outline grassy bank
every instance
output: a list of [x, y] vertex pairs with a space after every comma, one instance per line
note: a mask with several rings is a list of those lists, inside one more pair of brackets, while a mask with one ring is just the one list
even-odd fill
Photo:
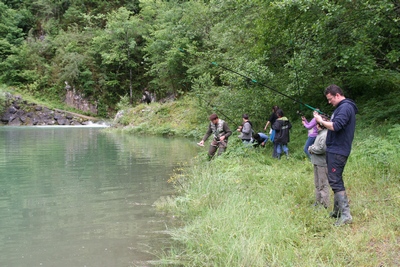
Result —
[[[178, 245], [164, 256], [164, 263], [174, 265], [180, 263], [185, 266], [400, 266], [400, 223], [398, 216], [400, 209], [400, 172], [398, 151], [399, 137], [399, 128], [387, 134], [397, 148], [390, 149], [389, 142], [385, 139], [365, 130], [358, 129], [353, 151], [346, 168], [344, 176], [350, 200], [351, 209], [354, 221], [352, 225], [337, 228], [333, 226], [334, 220], [327, 217], [328, 213], [325, 209], [314, 210], [311, 206], [314, 201], [313, 186], [313, 167], [296, 151], [301, 151], [301, 144], [298, 138], [291, 144], [292, 156], [289, 160], [271, 160], [270, 149], [244, 149], [238, 144], [231, 144], [230, 152], [211, 162], [207, 162], [201, 157], [194, 162], [194, 167], [187, 169], [185, 173], [171, 178], [176, 182], [179, 195], [167, 206], [170, 212], [180, 217], [185, 223], [184, 227], [173, 230], [172, 234]], [[304, 131], [293, 131], [292, 135], [304, 135]]]
[[18, 96], [28, 105], [34, 103], [37, 105], [48, 108], [48, 109], [64, 111], [75, 113], [75, 115], [82, 116], [91, 117], [96, 116], [89, 112], [85, 112], [72, 107], [64, 103], [61, 99], [58, 101], [52, 100], [39, 95], [39, 97], [31, 95], [31, 94], [24, 91], [17, 87], [9, 87], [3, 84], [0, 84], [0, 110], [2, 111], [7, 108], [10, 103], [10, 96]]
[[114, 121], [114, 125], [117, 127], [110, 130], [118, 130], [130, 134], [148, 134], [155, 135], [180, 136], [194, 138], [198, 138], [203, 135], [207, 124], [208, 113], [205, 111], [202, 112], [198, 109], [196, 101], [189, 97], [185, 97], [179, 101], [173, 101], [162, 103], [140, 104], [131, 109], [127, 104], [127, 103], [119, 105], [121, 116], [117, 115]]
[[[306, 132], [299, 121], [293, 121], [294, 126], [291, 132], [290, 159], [274, 160], [271, 156], [272, 147], [270, 143], [266, 148], [249, 149], [242, 146], [235, 134], [230, 138], [228, 152], [210, 162], [206, 160], [206, 148], [194, 159], [189, 168], [179, 169], [169, 180], [176, 184], [177, 196], [157, 205], [159, 209], [179, 218], [184, 223], [181, 228], [169, 229], [176, 243], [161, 255], [158, 264], [168, 266], [400, 266], [400, 219], [400, 170], [399, 161], [400, 127], [390, 119], [379, 123], [370, 119], [370, 114], [382, 114], [381, 110], [370, 109], [371, 113], [359, 115], [353, 150], [346, 167], [344, 176], [353, 216], [353, 224], [340, 227], [333, 226], [334, 220], [327, 217], [331, 208], [315, 210], [311, 206], [314, 201], [313, 167], [305, 158], [302, 148], [306, 139]], [[123, 129], [128, 132], [143, 133], [147, 131], [156, 134], [174, 128], [173, 134], [181, 134], [198, 138], [205, 132], [207, 123], [203, 114], [202, 123], [194, 127], [188, 115], [199, 118], [189, 109], [182, 113], [183, 104], [171, 103], [166, 106], [155, 104], [140, 107], [130, 111], [132, 121]]]
[[[272, 146], [270, 142], [266, 148], [250, 149], [243, 147], [235, 132], [229, 141], [228, 152], [210, 162], [206, 160], [207, 145], [187, 168], [179, 169], [169, 180], [176, 185], [177, 195], [157, 207], [182, 221], [183, 227], [169, 230], [176, 242], [161, 255], [158, 264], [165, 266], [324, 266], [400, 266], [400, 260], [400, 177], [400, 127], [396, 116], [388, 116], [388, 109], [395, 115], [400, 110], [392, 95], [381, 101], [359, 103], [360, 113], [357, 118], [357, 128], [352, 152], [345, 170], [344, 177], [353, 217], [353, 224], [335, 228], [335, 220], [327, 217], [331, 208], [315, 210], [311, 206], [314, 202], [313, 167], [304, 157], [303, 147], [307, 134], [298, 117], [292, 120], [294, 126], [291, 132], [290, 159], [275, 160], [271, 158]], [[207, 124], [207, 113], [200, 113], [187, 101], [162, 104], [142, 105], [128, 111], [121, 120], [125, 122], [124, 132], [181, 135], [199, 138], [204, 134]]]

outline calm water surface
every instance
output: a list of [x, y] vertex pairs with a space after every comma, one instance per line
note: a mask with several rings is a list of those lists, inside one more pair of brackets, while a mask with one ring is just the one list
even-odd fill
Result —
[[164, 231], [170, 222], [167, 217], [157, 213], [153, 204], [161, 197], [173, 194], [173, 188], [167, 181], [174, 167], [192, 158], [198, 150], [193, 143], [186, 140], [155, 137], [137, 137], [130, 135], [103, 133], [100, 128], [80, 127], [0, 127], [0, 266], [20, 267], [29, 266], [73, 267], [78, 266], [108, 266], [112, 267], [129, 266], [151, 266], [150, 261], [156, 259], [154, 253], [168, 246], [170, 240]]

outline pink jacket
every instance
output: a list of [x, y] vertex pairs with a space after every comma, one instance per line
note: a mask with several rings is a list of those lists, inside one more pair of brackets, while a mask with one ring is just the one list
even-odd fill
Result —
[[308, 137], [316, 137], [318, 134], [317, 123], [314, 117], [309, 123], [306, 119], [302, 121], [303, 124], [306, 129], [308, 129]]

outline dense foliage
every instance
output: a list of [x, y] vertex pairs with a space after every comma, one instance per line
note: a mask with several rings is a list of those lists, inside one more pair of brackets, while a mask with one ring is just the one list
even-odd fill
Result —
[[[0, 2], [0, 82], [12, 86], [17, 86], [33, 95], [46, 95], [52, 99], [62, 99], [66, 82], [86, 96], [98, 102], [104, 115], [109, 108], [113, 109], [121, 97], [128, 95], [131, 103], [139, 101], [144, 87], [155, 93], [160, 98], [172, 94], [179, 96], [192, 91], [206, 111], [218, 110], [230, 117], [246, 112], [256, 121], [264, 123], [271, 106], [277, 103], [290, 112], [304, 109], [303, 103], [329, 109], [323, 102], [322, 89], [332, 82], [345, 88], [347, 96], [356, 99], [362, 96], [373, 96], [399, 90], [400, 26], [400, 2], [396, 0], [357, 1], [259, 0], [163, 1], [159, 0], [123, 1], [50, 0], [22, 1], [8, 0]], [[276, 94], [271, 88], [284, 94]]]

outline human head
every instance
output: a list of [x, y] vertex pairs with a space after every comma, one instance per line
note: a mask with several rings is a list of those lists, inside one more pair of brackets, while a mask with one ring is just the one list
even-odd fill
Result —
[[248, 114], [243, 114], [242, 117], [243, 119], [248, 120], [249, 118]]
[[284, 115], [283, 110], [282, 109], [278, 109], [276, 112], [276, 115], [279, 117], [283, 117]]
[[336, 106], [344, 99], [345, 99], [342, 89], [338, 86], [334, 84], [330, 85], [326, 88], [324, 93], [328, 101], [331, 105]]
[[278, 109], [279, 111], [279, 107], [276, 105], [272, 107], [272, 110], [275, 114], [277, 111]]
[[338, 94], [343, 96], [344, 94], [343, 95], [343, 90], [338, 86], [334, 84], [330, 85], [325, 89], [325, 90], [324, 94], [326, 95], [330, 94], [332, 95], [336, 95]]
[[215, 114], [211, 114], [209, 117], [209, 119], [212, 123], [213, 122], [218, 119], [218, 115], [214, 113]]
[[259, 140], [260, 138], [260, 136], [257, 132], [255, 135], [254, 133], [254, 138], [255, 140]]

